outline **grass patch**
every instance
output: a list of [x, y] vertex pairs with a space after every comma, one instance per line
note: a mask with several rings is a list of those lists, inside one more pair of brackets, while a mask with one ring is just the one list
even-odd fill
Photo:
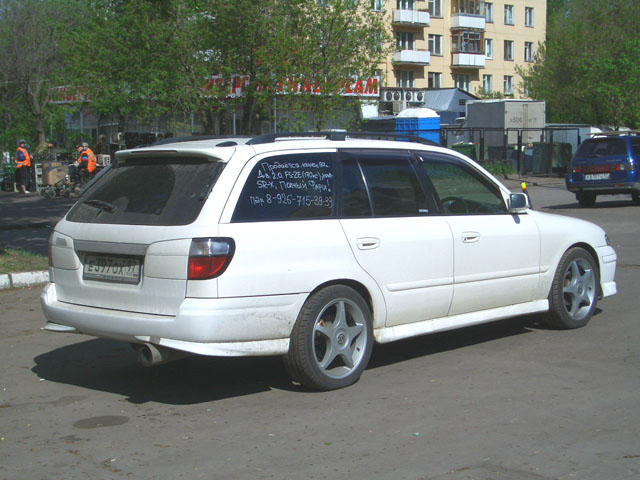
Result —
[[12, 249], [0, 247], [0, 274], [17, 273], [24, 272], [48, 270], [48, 258], [44, 256], [35, 254], [19, 249]]

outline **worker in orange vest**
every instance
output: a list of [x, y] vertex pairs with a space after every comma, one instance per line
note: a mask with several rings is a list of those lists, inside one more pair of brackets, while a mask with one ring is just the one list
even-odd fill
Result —
[[77, 149], [79, 156], [74, 164], [79, 178], [75, 180], [82, 180], [92, 175], [96, 168], [96, 157], [93, 151], [89, 148], [88, 143], [77, 144]]
[[31, 157], [26, 148], [26, 140], [19, 139], [16, 154], [16, 182], [18, 185], [21, 192], [25, 194], [31, 193], [27, 189], [30, 183], [30, 176]]

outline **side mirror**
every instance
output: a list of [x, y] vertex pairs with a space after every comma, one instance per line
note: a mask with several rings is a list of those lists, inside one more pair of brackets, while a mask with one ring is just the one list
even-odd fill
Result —
[[510, 213], [522, 213], [526, 211], [529, 207], [528, 196], [524, 193], [511, 193], [508, 202], [508, 209]]

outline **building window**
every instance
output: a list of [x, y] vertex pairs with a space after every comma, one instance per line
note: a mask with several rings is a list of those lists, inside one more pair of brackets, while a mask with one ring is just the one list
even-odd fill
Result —
[[534, 47], [533, 42], [525, 42], [524, 52], [524, 56], [525, 62], [533, 62], [534, 60]]
[[431, 17], [435, 17], [442, 18], [442, 0], [428, 0], [428, 10]]
[[483, 75], [482, 82], [482, 87], [486, 94], [487, 93], [491, 93], [493, 90], [493, 80], [492, 75]]
[[514, 42], [510, 40], [505, 40], [504, 43], [504, 60], [513, 61], [514, 57], [513, 56], [513, 48]]
[[414, 0], [397, 0], [397, 9], [400, 10], [414, 10], [415, 8]]
[[488, 59], [493, 59], [493, 40], [491, 39], [485, 39], [485, 57]]
[[483, 53], [481, 46], [483, 46], [483, 33], [466, 31], [461, 31], [459, 32], [455, 32], [452, 36], [452, 53]]
[[400, 71], [396, 71], [396, 87], [401, 88], [414, 88], [414, 71]]
[[493, 23], [493, 4], [491, 3], [485, 2], [484, 10], [485, 12], [485, 21], [488, 23]]
[[470, 92], [471, 76], [468, 74], [453, 74], [455, 87], [467, 92]]
[[429, 72], [428, 75], [428, 88], [441, 88], [442, 74], [443, 73], [433, 72]]
[[442, 35], [430, 34], [428, 36], [428, 48], [431, 55], [442, 56]]
[[507, 25], [514, 25], [513, 14], [513, 5], [505, 5], [504, 8], [504, 24]]
[[513, 95], [513, 76], [504, 76], [504, 84], [503, 82], [504, 90], [504, 95]]
[[414, 36], [413, 32], [400, 31], [396, 33], [397, 46], [396, 44], [398, 50], [414, 50]]
[[383, 7], [384, 0], [371, 0], [371, 9], [375, 11], [381, 11]]
[[484, 13], [483, 8], [484, 4], [483, 0], [451, 0], [451, 10], [452, 14], [462, 14], [483, 15]]
[[525, 26], [528, 27], [533, 27], [534, 25], [534, 11], [533, 7], [525, 7]]

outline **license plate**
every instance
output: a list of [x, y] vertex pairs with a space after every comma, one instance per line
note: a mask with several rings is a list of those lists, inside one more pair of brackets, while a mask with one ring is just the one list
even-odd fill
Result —
[[585, 174], [585, 180], [606, 180], [610, 179], [610, 173], [598, 173], [594, 174]]
[[135, 257], [129, 257], [102, 255], [87, 254], [85, 257], [83, 279], [122, 283], [137, 284], [140, 280], [141, 262], [139, 258]]

